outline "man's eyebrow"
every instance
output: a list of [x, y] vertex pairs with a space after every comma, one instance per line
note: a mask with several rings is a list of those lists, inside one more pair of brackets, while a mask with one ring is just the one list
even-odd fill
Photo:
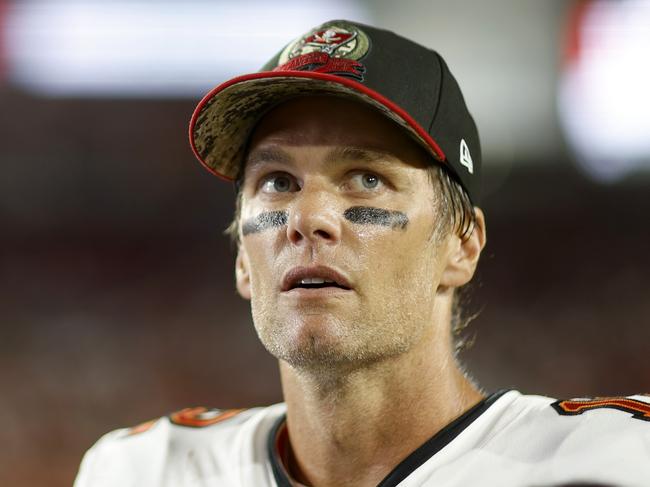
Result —
[[[330, 164], [338, 162], [359, 162], [392, 164], [397, 157], [388, 151], [363, 147], [347, 146], [338, 146], [331, 149], [326, 156], [326, 163]], [[280, 148], [274, 147], [268, 147], [252, 150], [246, 157], [245, 162], [247, 170], [254, 170], [257, 166], [267, 163], [274, 163], [289, 164], [293, 162], [292, 156]]]
[[382, 162], [391, 164], [395, 161], [396, 156], [390, 152], [378, 149], [374, 149], [363, 147], [343, 146], [345, 147], [334, 147], [328, 154], [326, 160], [328, 163], [337, 162]]
[[286, 152], [278, 148], [271, 147], [267, 148], [255, 149], [248, 153], [245, 159], [246, 169], [253, 169], [263, 163], [289, 163], [292, 161], [292, 157]]

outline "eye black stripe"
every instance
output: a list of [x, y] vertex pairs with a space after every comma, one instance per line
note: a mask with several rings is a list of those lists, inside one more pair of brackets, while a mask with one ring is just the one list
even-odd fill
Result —
[[245, 237], [250, 234], [257, 233], [271, 228], [285, 226], [288, 220], [288, 212], [284, 209], [279, 211], [274, 211], [264, 212], [252, 218], [245, 220], [242, 225], [242, 233]]
[[373, 224], [373, 225], [388, 226], [394, 229], [398, 229], [403, 230], [408, 226], [409, 220], [406, 214], [399, 211], [395, 211], [372, 207], [356, 206], [347, 209], [344, 213], [344, 217], [349, 221], [356, 224], [366, 225]]

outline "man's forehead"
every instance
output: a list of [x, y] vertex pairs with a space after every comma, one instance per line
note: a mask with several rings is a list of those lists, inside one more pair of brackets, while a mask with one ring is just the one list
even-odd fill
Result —
[[262, 162], [288, 162], [288, 154], [294, 147], [309, 146], [327, 147], [331, 158], [347, 161], [352, 160], [371, 162], [388, 159], [395, 159], [428, 161], [430, 158], [424, 149], [406, 134], [404, 130], [375, 109], [353, 100], [339, 97], [318, 95], [290, 99], [272, 109], [260, 120], [250, 136], [244, 161], [249, 166]]
[[249, 137], [249, 148], [254, 148], [258, 142], [297, 145], [303, 144], [353, 146], [389, 149], [391, 144], [402, 145], [413, 145], [417, 143], [405, 134], [405, 130], [374, 108], [355, 100], [342, 97], [321, 95], [311, 95], [288, 99], [277, 105], [260, 118]]
[[387, 148], [370, 145], [348, 145], [310, 146], [306, 148], [302, 146], [284, 146], [276, 144], [268, 144], [252, 148], [247, 154], [244, 160], [244, 172], [253, 172], [268, 164], [284, 165], [291, 166], [299, 164], [301, 157], [313, 153], [314, 149], [318, 150], [325, 165], [330, 166], [349, 163], [368, 163], [377, 168], [382, 167], [388, 168], [398, 166], [402, 164], [420, 167], [427, 167], [424, 161], [403, 160], [400, 154]]

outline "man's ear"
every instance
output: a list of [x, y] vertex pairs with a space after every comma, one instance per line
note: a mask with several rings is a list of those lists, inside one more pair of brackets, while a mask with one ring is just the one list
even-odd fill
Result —
[[447, 287], [459, 287], [467, 283], [472, 279], [478, 263], [481, 252], [486, 243], [486, 233], [485, 218], [483, 213], [479, 208], [475, 207], [476, 219], [476, 223], [469, 237], [465, 241], [455, 234], [448, 242], [450, 246], [447, 262], [442, 275], [440, 285]]
[[248, 257], [245, 251], [240, 245], [238, 249], [235, 272], [236, 276], [236, 285], [238, 292], [244, 299], [249, 300], [251, 299], [249, 263]]

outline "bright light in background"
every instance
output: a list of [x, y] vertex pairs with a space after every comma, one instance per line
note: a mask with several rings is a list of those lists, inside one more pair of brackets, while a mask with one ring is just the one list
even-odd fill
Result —
[[32, 91], [51, 96], [187, 96], [196, 97], [231, 76], [257, 70], [285, 44], [322, 22], [338, 18], [348, 18], [366, 23], [371, 22], [367, 14], [359, 4], [348, 0], [329, 0], [325, 2], [311, 2], [290, 0], [225, 2], [192, 0], [178, 1], [137, 2], [124, 0], [105, 1], [23, 0], [10, 5], [6, 16], [5, 35], [8, 76], [12, 82]]
[[650, 0], [631, 0], [621, 1], [597, 0], [582, 5], [582, 9], [573, 26], [573, 32], [576, 48], [565, 69], [560, 86], [559, 111], [570, 142], [576, 150], [579, 159], [590, 174], [598, 180], [611, 181], [621, 178], [634, 169], [644, 166], [650, 168]]

